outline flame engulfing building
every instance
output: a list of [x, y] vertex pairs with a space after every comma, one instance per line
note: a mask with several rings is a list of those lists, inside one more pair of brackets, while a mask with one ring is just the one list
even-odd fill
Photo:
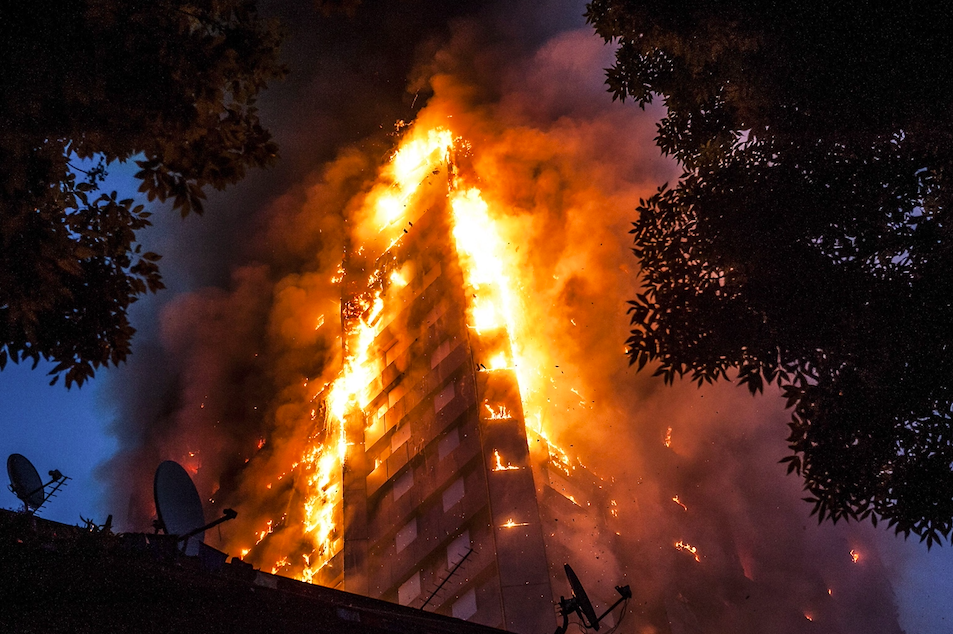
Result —
[[538, 494], [562, 489], [555, 497], [572, 506], [572, 494], [556, 483], [548, 443], [537, 438], [541, 451], [531, 456], [510, 335], [505, 322], [505, 293], [471, 261], [464, 272], [459, 260], [468, 256], [462, 233], [474, 230], [465, 217], [483, 206], [473, 189], [461, 196], [448, 195], [458, 177], [454, 165], [446, 161], [428, 172], [412, 210], [404, 210], [402, 235], [371, 268], [352, 257], [346, 268], [345, 333], [371, 329], [374, 339], [360, 353], [368, 359], [361, 407], [346, 415], [347, 456], [343, 468], [343, 586], [348, 590], [519, 632], [546, 632], [555, 624], [554, 594], [547, 557], [542, 516], [558, 522], [554, 507], [541, 516]]
[[[822, 625], [834, 632], [851, 632], [855, 614], [869, 614], [876, 631], [899, 632], [888, 586], [873, 557], [868, 563], [826, 563], [830, 574], [818, 575], [813, 564], [800, 571], [778, 551], [771, 535], [755, 534], [743, 542], [710, 517], [726, 517], [703, 505], [717, 502], [699, 493], [691, 463], [673, 450], [672, 427], [640, 456], [663, 486], [636, 488], [640, 478], [609, 485], [575, 462], [546, 435], [570, 405], [579, 406], [574, 425], [594, 411], [575, 389], [554, 374], [552, 356], [537, 349], [547, 344], [544, 309], [526, 305], [519, 286], [529, 276], [504, 265], [521, 246], [510, 225], [506, 243], [493, 218], [491, 186], [484, 195], [475, 186], [479, 164], [446, 129], [413, 127], [375, 181], [348, 203], [346, 260], [333, 280], [342, 290], [342, 363], [316, 395], [305, 380], [310, 418], [297, 417], [287, 452], [259, 442], [262, 458], [288, 462], [255, 491], [255, 544], [247, 544], [247, 533], [226, 546], [271, 572], [520, 633], [550, 631], [556, 623], [556, 599], [569, 594], [561, 564], [572, 563], [602, 611], [616, 596], [610, 586], [627, 582], [637, 598], [632, 631], [660, 634], [741, 631], [799, 632]], [[641, 517], [640, 505], [656, 505], [671, 515], [659, 531]], [[792, 526], [779, 524], [772, 529], [788, 544], [804, 540]], [[827, 558], [854, 547], [835, 543], [828, 549], [798, 551]], [[845, 590], [859, 581], [877, 601], [862, 602]]]

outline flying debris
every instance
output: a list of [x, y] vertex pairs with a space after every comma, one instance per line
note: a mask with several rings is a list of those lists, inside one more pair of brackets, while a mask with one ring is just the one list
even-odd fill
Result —
[[687, 552], [693, 556], [696, 562], [700, 562], [700, 558], [697, 552], [697, 548], [680, 540], [674, 544], [676, 549], [682, 551]]

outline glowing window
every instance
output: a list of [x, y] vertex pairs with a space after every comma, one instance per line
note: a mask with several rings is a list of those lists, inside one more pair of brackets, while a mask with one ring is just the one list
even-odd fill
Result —
[[384, 356], [386, 365], [390, 365], [403, 353], [404, 349], [400, 340], [395, 340], [386, 352]]
[[442, 498], [443, 508], [444, 512], [447, 512], [463, 498], [465, 491], [464, 486], [464, 482], [462, 478], [457, 478], [444, 492]]
[[388, 394], [388, 406], [392, 407], [403, 397], [407, 390], [406, 386], [400, 384], [391, 389], [391, 390]]
[[440, 412], [455, 396], [455, 382], [451, 382], [441, 390], [434, 398], [434, 409], [435, 413]]
[[438, 458], [442, 460], [445, 457], [451, 453], [454, 449], [458, 447], [460, 443], [459, 428], [455, 427], [440, 440], [438, 446]]
[[467, 553], [471, 546], [470, 537], [468, 531], [464, 530], [461, 535], [452, 541], [448, 546], [446, 551], [447, 561], [447, 569], [450, 570], [460, 562]]
[[463, 620], [467, 620], [477, 612], [477, 605], [475, 592], [472, 588], [452, 604], [452, 613], [453, 617]]
[[395, 538], [396, 552], [400, 552], [416, 539], [417, 535], [417, 522], [416, 518], [414, 518], [397, 532]]
[[398, 588], [398, 602], [402, 605], [408, 605], [420, 595], [420, 574], [418, 570]]
[[408, 471], [397, 479], [394, 483], [393, 487], [394, 499], [397, 500], [410, 490], [413, 486], [414, 482], [412, 469], [408, 469]]

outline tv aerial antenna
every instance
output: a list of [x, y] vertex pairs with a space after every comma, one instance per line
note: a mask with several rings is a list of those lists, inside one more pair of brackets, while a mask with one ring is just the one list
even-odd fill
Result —
[[[7, 462], [7, 469], [10, 482], [8, 487], [24, 504], [24, 511], [29, 514], [34, 514], [64, 486], [70, 478], [55, 469], [48, 472], [51, 480], [44, 484], [36, 468], [25, 456], [17, 453], [9, 454]], [[46, 488], [53, 485], [48, 492]]]
[[572, 595], [569, 599], [560, 596], [559, 609], [563, 619], [562, 625], [556, 628], [555, 634], [565, 634], [569, 624], [569, 616], [574, 613], [579, 616], [584, 628], [596, 631], [600, 630], [600, 622], [620, 604], [632, 598], [632, 593], [629, 586], [616, 586], [616, 591], [620, 594], [620, 598], [601, 615], [597, 616], [593, 606], [583, 586], [571, 567], [568, 563], [563, 566], [572, 590]]
[[189, 539], [195, 537], [200, 543], [204, 538], [205, 531], [236, 517], [238, 513], [231, 509], [224, 509], [222, 517], [206, 524], [201, 501], [193, 481], [184, 468], [175, 461], [168, 460], [161, 463], [157, 468], [154, 479], [154, 498], [158, 516], [158, 524], [166, 534], [176, 536], [178, 542], [182, 542], [180, 549], [188, 553]]

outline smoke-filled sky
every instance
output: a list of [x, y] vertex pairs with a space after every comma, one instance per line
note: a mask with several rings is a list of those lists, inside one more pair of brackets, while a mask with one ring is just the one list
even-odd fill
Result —
[[[89, 474], [90, 461], [101, 460], [96, 477], [80, 475], [73, 488], [100, 494], [98, 508], [80, 508], [86, 517], [111, 511], [122, 530], [146, 530], [151, 522], [151, 474], [162, 459], [176, 459], [192, 469], [202, 496], [239, 509], [240, 519], [221, 527], [221, 544], [237, 545], [272, 508], [273, 499], [254, 493], [295, 461], [314, 388], [333, 376], [339, 354], [339, 287], [332, 282], [345, 242], [357, 234], [360, 208], [383, 162], [398, 141], [397, 121], [447, 126], [470, 142], [473, 173], [508, 239], [525, 294], [525, 310], [537, 328], [535, 345], [546, 348], [554, 385], [575, 387], [584, 401], [565, 402], [550, 423], [558, 442], [614, 485], [629, 533], [623, 536], [627, 554], [617, 568], [642, 577], [635, 585], [689, 624], [683, 604], [705, 617], [702, 632], [808, 632], [821, 623], [830, 632], [896, 632], [897, 612], [908, 634], [949, 631], [941, 602], [953, 587], [953, 577], [935, 578], [951, 554], [914, 547], [868, 525], [816, 525], [796, 478], [783, 476], [787, 414], [774, 394], [755, 399], [733, 386], [670, 386], [628, 368], [622, 350], [628, 329], [624, 302], [635, 294], [637, 263], [628, 250], [628, 227], [639, 199], [678, 175], [677, 167], [662, 158], [652, 140], [661, 110], [611, 102], [602, 80], [613, 53], [583, 24], [580, 2], [445, 3], [407, 0], [359, 5], [352, 15], [324, 16], [307, 3], [264, 2], [263, 12], [283, 19], [290, 36], [283, 52], [292, 74], [262, 97], [262, 116], [282, 147], [280, 164], [212, 198], [203, 219], [162, 217], [143, 241], [160, 253], [169, 290], [135, 306], [136, 338], [132, 360], [64, 400], [61, 388], [39, 389], [43, 376], [17, 368], [0, 373], [0, 395], [10, 450], [34, 456], [39, 468]], [[700, 562], [673, 547], [675, 539], [697, 546]], [[58, 431], [57, 407], [68, 431]]]

